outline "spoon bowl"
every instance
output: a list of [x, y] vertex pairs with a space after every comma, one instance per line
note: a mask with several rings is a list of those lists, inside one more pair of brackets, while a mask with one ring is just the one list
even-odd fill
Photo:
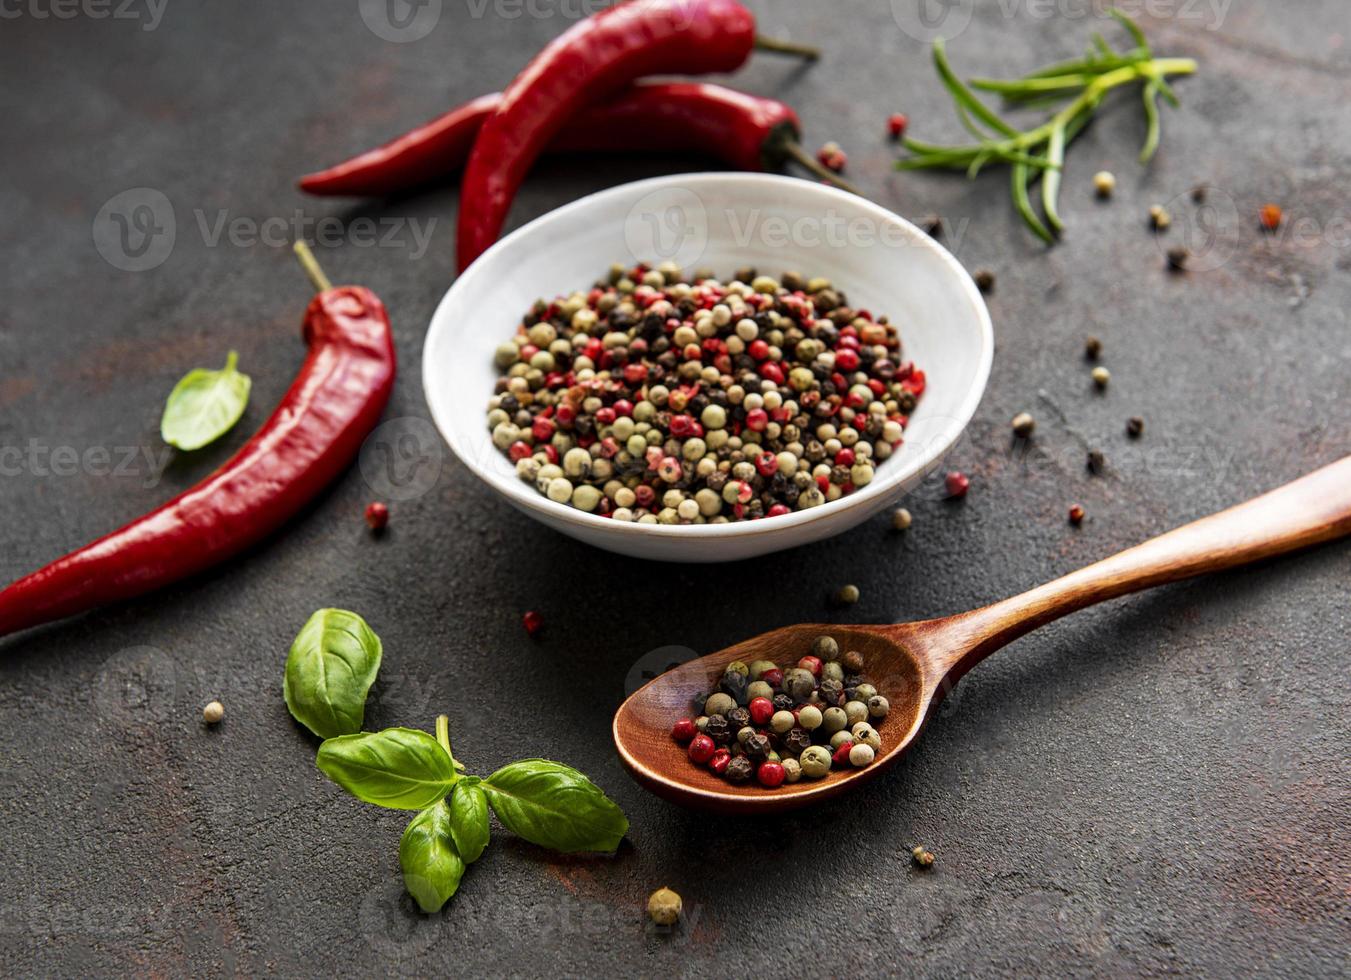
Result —
[[[1351, 534], [1351, 456], [1262, 496], [1179, 528], [1030, 591], [983, 608], [944, 618], [887, 626], [801, 624], [777, 629], [666, 671], [633, 694], [617, 709], [612, 732], [621, 762], [640, 784], [662, 797], [684, 805], [727, 813], [767, 813], [791, 809], [833, 797], [883, 772], [912, 745], [943, 695], [981, 659], [1039, 626], [1084, 607], [1153, 586], [1256, 562]], [[864, 658], [863, 673], [890, 703], [890, 713], [876, 725], [882, 749], [868, 767], [833, 770], [820, 780], [806, 779], [769, 790], [756, 783], [734, 784], [693, 763], [670, 735], [678, 719], [696, 714], [694, 699], [714, 689], [730, 661], [768, 660], [780, 665], [794, 664], [821, 634], [835, 637], [842, 651], [857, 650]]]

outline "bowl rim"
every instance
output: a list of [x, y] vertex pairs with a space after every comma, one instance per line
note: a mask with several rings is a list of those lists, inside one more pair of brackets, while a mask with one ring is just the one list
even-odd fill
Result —
[[[964, 432], [985, 393], [993, 359], [993, 327], [988, 309], [970, 274], [950, 252], [916, 225], [872, 200], [826, 185], [778, 174], [713, 171], [665, 175], [633, 181], [596, 191], [538, 216], [497, 241], [456, 278], [435, 308], [424, 337], [422, 363], [423, 394], [434, 424], [454, 454], [474, 475], [518, 506], [604, 533], [625, 535], [696, 539], [749, 537], [780, 532], [871, 505], [877, 498], [889, 495], [910, 476], [928, 473]], [[441, 379], [432, 377], [432, 344], [454, 319], [443, 313], [459, 293], [473, 286], [489, 263], [485, 260], [538, 233], [543, 228], [572, 219], [577, 213], [610, 199], [651, 190], [677, 182], [683, 187], [718, 184], [775, 185], [784, 193], [819, 196], [824, 203], [842, 203], [861, 208], [877, 221], [899, 224], [913, 242], [935, 254], [954, 273], [964, 296], [974, 311], [980, 338], [977, 369], [971, 386], [952, 415], [948, 437], [931, 441], [916, 459], [851, 494], [812, 508], [770, 518], [714, 524], [671, 525], [618, 521], [547, 499], [516, 477], [498, 473], [477, 462], [476, 454], [460, 444], [446, 408], [435, 394]]]

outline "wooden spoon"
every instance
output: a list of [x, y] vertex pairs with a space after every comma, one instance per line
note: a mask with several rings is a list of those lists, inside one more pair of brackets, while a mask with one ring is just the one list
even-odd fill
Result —
[[[1179, 528], [1030, 591], [974, 611], [938, 619], [884, 626], [801, 624], [775, 630], [669, 670], [644, 686], [622, 703], [613, 720], [613, 736], [621, 761], [642, 786], [674, 802], [723, 812], [766, 813], [798, 807], [832, 797], [874, 777], [896, 761], [916, 739], [933, 710], [958, 679], [988, 655], [1039, 626], [1087, 606], [1150, 587], [1252, 563], [1351, 534], [1351, 456], [1262, 496]], [[820, 780], [806, 779], [771, 790], [754, 783], [735, 785], [692, 763], [670, 733], [675, 720], [690, 716], [692, 698], [714, 689], [728, 662], [767, 659], [783, 665], [797, 661], [823, 633], [837, 638], [842, 651], [853, 649], [863, 653], [867, 677], [890, 702], [890, 714], [877, 724], [883, 748], [870, 767], [832, 772]]]

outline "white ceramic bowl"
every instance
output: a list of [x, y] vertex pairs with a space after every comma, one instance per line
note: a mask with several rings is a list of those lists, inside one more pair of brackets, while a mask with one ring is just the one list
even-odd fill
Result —
[[[984, 392], [994, 344], [989, 314], [973, 281], [953, 256], [914, 225], [868, 200], [806, 180], [763, 174], [705, 173], [652, 178], [602, 191], [547, 213], [499, 241], [454, 282], [433, 315], [423, 352], [424, 387], [434, 422], [459, 459], [514, 507], [567, 535], [611, 551], [662, 561], [706, 562], [742, 559], [815, 541], [847, 530], [895, 501], [936, 467], [970, 420]], [[900, 332], [904, 355], [927, 374], [927, 389], [911, 417], [904, 444], [878, 467], [872, 483], [838, 501], [779, 517], [717, 525], [668, 526], [615, 521], [548, 500], [516, 475], [513, 464], [492, 446], [485, 410], [495, 382], [494, 349], [511, 335], [533, 301], [587, 288], [614, 264], [672, 260], [688, 271], [707, 266], [722, 278], [747, 265], [775, 275], [787, 270], [830, 278], [854, 307], [889, 316]]]

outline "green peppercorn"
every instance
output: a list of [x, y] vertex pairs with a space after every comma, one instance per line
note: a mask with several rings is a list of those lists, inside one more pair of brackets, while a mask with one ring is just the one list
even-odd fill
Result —
[[822, 669], [822, 681], [826, 680], [843, 681], [844, 673], [843, 665], [837, 660], [831, 660], [823, 664]]
[[806, 701], [814, 690], [816, 686], [815, 676], [808, 670], [804, 668], [794, 668], [785, 673], [782, 686], [785, 693], [799, 701]]
[[705, 715], [699, 715], [695, 721], [696, 727], [699, 732], [706, 732], [707, 727], [709, 720], [709, 716]]
[[860, 591], [856, 585], [849, 584], [842, 587], [835, 593], [835, 601], [841, 605], [851, 605], [857, 603], [860, 597]]
[[871, 717], [879, 719], [884, 718], [889, 714], [890, 708], [889, 702], [887, 698], [881, 695], [875, 695], [867, 699], [867, 706]]
[[869, 713], [867, 706], [864, 702], [856, 700], [852, 700], [845, 703], [844, 710], [848, 723], [852, 725], [868, 719]]
[[770, 720], [770, 726], [771, 730], [779, 734], [787, 733], [795, 724], [795, 720], [791, 711], [777, 711], [772, 716]]
[[749, 676], [752, 681], [759, 680], [766, 671], [777, 668], [774, 662], [768, 660], [760, 659], [751, 662], [749, 666]]
[[844, 656], [841, 661], [845, 671], [854, 674], [860, 673], [863, 669], [864, 661], [862, 654], [857, 651], [849, 651]]
[[880, 751], [881, 743], [880, 735], [872, 725], [866, 722], [860, 722], [851, 727], [851, 733], [856, 741], [869, 745], [875, 751]]
[[823, 661], [835, 660], [839, 654], [839, 647], [837, 642], [833, 637], [824, 635], [816, 638], [812, 644], [811, 653]]
[[876, 687], [869, 683], [861, 683], [855, 686], [852, 699], [865, 702], [878, 693]]
[[846, 730], [842, 730], [833, 734], [830, 739], [829, 745], [832, 750], [837, 749], [843, 744], [847, 742], [853, 743], [852, 733]]
[[649, 898], [647, 909], [649, 916], [654, 923], [663, 926], [674, 925], [680, 918], [683, 908], [683, 902], [679, 894], [667, 888], [662, 888], [653, 892]]
[[829, 707], [823, 712], [822, 731], [826, 734], [832, 734], [842, 730], [848, 725], [848, 716], [842, 707]]
[[757, 734], [756, 730], [753, 726], [747, 725], [740, 728], [736, 731], [736, 739], [738, 744], [744, 747], [747, 740], [751, 737]]
[[785, 782], [790, 784], [799, 781], [803, 773], [800, 763], [796, 758], [785, 758], [780, 761], [784, 770]]
[[731, 674], [739, 674], [745, 676], [749, 675], [749, 668], [743, 661], [733, 661], [728, 664], [724, 670], [724, 675]]
[[797, 722], [804, 730], [812, 731], [820, 727], [823, 722], [823, 715], [821, 711], [818, 707], [810, 704], [800, 710], [798, 717]]
[[799, 759], [802, 774], [810, 778], [823, 778], [831, 769], [831, 753], [824, 747], [815, 745], [803, 751]]
[[849, 760], [852, 765], [858, 768], [862, 768], [872, 763], [875, 757], [875, 751], [870, 745], [860, 742], [854, 744], [849, 752]]
[[732, 711], [737, 705], [732, 697], [722, 692], [717, 692], [708, 697], [704, 705], [704, 714], [709, 715], [725, 715]]
[[748, 699], [752, 700], [762, 697], [771, 700], [775, 692], [772, 686], [765, 682], [756, 680], [749, 684], [746, 691]]

